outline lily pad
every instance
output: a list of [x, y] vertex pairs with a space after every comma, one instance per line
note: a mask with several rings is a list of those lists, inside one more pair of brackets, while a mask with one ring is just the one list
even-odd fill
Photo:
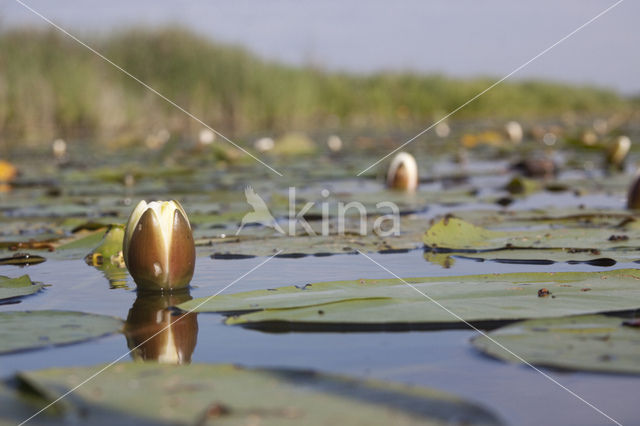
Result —
[[426, 249], [441, 252], [482, 253], [478, 255], [469, 254], [468, 256], [486, 259], [498, 258], [507, 259], [545, 259], [555, 261], [574, 261], [581, 262], [593, 259], [606, 257], [618, 261], [637, 260], [640, 256], [640, 246], [633, 243], [640, 240], [640, 230], [628, 229], [565, 227], [530, 230], [512, 230], [506, 231], [489, 229], [481, 227], [455, 217], [445, 217], [430, 227], [422, 237]]
[[79, 233], [75, 238], [68, 242], [64, 242], [56, 248], [56, 254], [61, 257], [71, 259], [82, 258], [91, 250], [101, 243], [107, 231], [105, 228], [93, 231], [80, 231]]
[[[625, 320], [620, 318], [598, 315], [529, 320], [503, 327], [488, 333], [490, 337], [532, 364], [563, 369], [593, 371], [599, 372], [640, 374], [640, 328], [623, 325]], [[520, 360], [501, 348], [488, 338], [480, 335], [472, 340], [474, 346], [485, 354], [504, 360], [517, 362]]]
[[[173, 366], [145, 363], [123, 363], [110, 368], [80, 387], [58, 404], [60, 414], [82, 423], [99, 424], [113, 424], [115, 419], [126, 424], [152, 423], [159, 424], [246, 424], [253, 421], [266, 425], [309, 424], [315, 425], [336, 424], [354, 425], [367, 424], [435, 424], [497, 425], [501, 423], [497, 417], [485, 408], [435, 390], [370, 380], [360, 380], [342, 376], [287, 369], [251, 369], [228, 365], [199, 365]], [[19, 373], [16, 378], [21, 389], [26, 389], [31, 397], [40, 397], [36, 408], [51, 402], [99, 370], [100, 366], [92, 367], [56, 369]], [[55, 416], [47, 412], [43, 416]]]
[[330, 235], [322, 234], [321, 224], [309, 222], [316, 235], [308, 235], [305, 230], [301, 235], [292, 236], [279, 234], [274, 231], [269, 235], [264, 235], [260, 237], [249, 235], [229, 236], [223, 239], [213, 239], [208, 242], [200, 240], [196, 244], [206, 245], [213, 253], [212, 258], [230, 259], [257, 256], [270, 256], [283, 249], [282, 257], [302, 257], [308, 255], [355, 254], [359, 250], [367, 252], [401, 252], [420, 248], [420, 237], [424, 228], [424, 221], [417, 218], [401, 217], [397, 223], [399, 232], [396, 236], [390, 231], [394, 223], [392, 218], [369, 218], [365, 223], [365, 228], [360, 228], [360, 223], [355, 224], [350, 222], [345, 225], [343, 232], [339, 232], [338, 224], [333, 222], [329, 223]]
[[[231, 315], [225, 322], [259, 328], [306, 330], [357, 330], [428, 329], [465, 326], [461, 320], [420, 294], [416, 289], [428, 295], [465, 321], [495, 326], [501, 321], [630, 310], [640, 307], [640, 270], [625, 269], [603, 272], [521, 273], [415, 278], [406, 279], [414, 288], [397, 279], [375, 279], [318, 283], [261, 290], [197, 299], [177, 305], [182, 311], [215, 312]], [[540, 297], [539, 291], [546, 289], [550, 294], [546, 297]]]
[[[492, 261], [500, 263], [521, 264], [531, 264], [548, 265], [556, 263], [581, 264], [586, 264], [594, 266], [610, 267], [614, 265], [618, 262], [632, 262], [640, 259], [640, 251], [605, 251], [604, 253], [597, 249], [591, 250], [561, 249], [516, 249], [512, 250], [506, 249], [507, 250], [485, 251], [474, 253], [465, 253], [453, 256], [457, 258], [467, 259], [471, 259], [479, 261]], [[434, 253], [435, 255], [446, 256], [451, 256], [446, 253]], [[430, 257], [427, 257], [425, 252], [425, 259], [431, 261]], [[604, 257], [609, 255], [613, 257]]]
[[45, 286], [42, 284], [34, 284], [31, 280], [28, 275], [24, 275], [16, 278], [11, 278], [4, 276], [0, 276], [0, 301], [33, 294], [41, 290]]
[[636, 221], [636, 215], [625, 210], [607, 209], [589, 209], [574, 207], [555, 208], [524, 210], [460, 210], [455, 213], [455, 217], [472, 223], [479, 226], [495, 229], [497, 227], [505, 230], [517, 228], [549, 226], [554, 228], [563, 227], [586, 228], [608, 227], [621, 229], [627, 227], [626, 225]]
[[119, 318], [71, 311], [65, 311], [43, 310], [44, 311], [20, 311], [0, 312], [0, 353], [8, 353], [59, 345], [75, 343], [119, 332], [124, 324]]
[[46, 260], [44, 257], [36, 255], [31, 255], [27, 253], [16, 253], [12, 256], [3, 258], [0, 258], [0, 265], [9, 265], [26, 266], [33, 265], [45, 262]]

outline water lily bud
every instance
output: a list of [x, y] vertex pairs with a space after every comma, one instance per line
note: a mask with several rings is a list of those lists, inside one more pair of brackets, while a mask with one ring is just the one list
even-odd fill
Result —
[[123, 253], [125, 264], [139, 289], [161, 291], [166, 290], [170, 291], [187, 287], [194, 273], [195, 261], [195, 247], [191, 228], [186, 213], [180, 204], [175, 201], [162, 201], [147, 203], [143, 200], [136, 206], [127, 223], [123, 242]]
[[210, 145], [215, 141], [216, 135], [214, 132], [207, 128], [203, 129], [199, 132], [199, 134], [198, 141], [199, 145], [204, 146]]
[[418, 170], [416, 160], [411, 154], [404, 152], [400, 152], [395, 156], [390, 165], [387, 176], [387, 185], [389, 188], [407, 191], [415, 191], [418, 184]]
[[263, 137], [254, 142], [254, 147], [257, 151], [261, 152], [265, 152], [269, 151], [273, 149], [275, 145], [275, 143], [273, 139], [268, 137]]
[[53, 141], [52, 145], [52, 149], [54, 157], [58, 160], [62, 160], [66, 156], [67, 150], [67, 146], [66, 142], [62, 139], [57, 139]]
[[630, 150], [631, 146], [631, 140], [626, 136], [619, 136], [612, 145], [610, 145], [607, 151], [606, 159], [608, 164], [616, 167], [621, 170], [624, 168], [624, 163]]
[[523, 140], [524, 133], [523, 129], [520, 123], [516, 121], [510, 121], [506, 123], [504, 128], [507, 136], [513, 143], [519, 143]]
[[338, 152], [342, 149], [343, 145], [343, 143], [340, 137], [336, 135], [330, 135], [327, 140], [327, 144], [329, 148], [332, 152]]
[[450, 126], [445, 121], [441, 121], [435, 126], [434, 130], [437, 136], [441, 138], [445, 138], [449, 136], [451, 131]]
[[636, 175], [629, 189], [627, 200], [627, 208], [633, 210], [640, 210], [640, 170]]

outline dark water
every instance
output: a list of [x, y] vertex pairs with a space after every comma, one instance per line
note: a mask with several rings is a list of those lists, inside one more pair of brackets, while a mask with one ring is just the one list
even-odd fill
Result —
[[[464, 330], [424, 332], [332, 333], [296, 333], [270, 334], [222, 324], [222, 317], [215, 314], [198, 314], [197, 319], [197, 343], [191, 362], [232, 363], [253, 366], [296, 367], [428, 386], [451, 392], [483, 404], [494, 410], [508, 423], [522, 425], [557, 424], [577, 424], [592, 425], [607, 424], [607, 419], [538, 373], [525, 366], [507, 364], [479, 355], [468, 342], [475, 332]], [[27, 273], [35, 280], [53, 284], [44, 292], [2, 309], [67, 309], [114, 315], [125, 318], [136, 298], [135, 291], [109, 288], [108, 282], [100, 272], [78, 261], [50, 261], [23, 269], [11, 265], [0, 269], [2, 275], [15, 276]], [[388, 274], [361, 255], [337, 255], [324, 258], [273, 259], [225, 291], [233, 292], [320, 281], [366, 278], [389, 278]], [[623, 424], [638, 424], [637, 392], [640, 378], [600, 374], [556, 372], [546, 370], [548, 374]], [[0, 376], [6, 377], [18, 370], [108, 363], [128, 352], [127, 342], [122, 334], [74, 345], [2, 356], [0, 360]], [[400, 276], [434, 276], [497, 272], [550, 271], [600, 271], [604, 268], [582, 265], [508, 265], [458, 260], [451, 270], [424, 261], [421, 250], [402, 254], [372, 255], [374, 259]], [[196, 298], [213, 294], [265, 259], [259, 258], [240, 260], [217, 260], [199, 257], [191, 295]], [[425, 298], [424, 309], [440, 309]], [[617, 264], [615, 268], [634, 267], [636, 264]]]

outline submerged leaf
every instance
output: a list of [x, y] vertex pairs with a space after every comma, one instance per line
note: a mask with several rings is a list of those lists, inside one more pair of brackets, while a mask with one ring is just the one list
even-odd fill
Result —
[[503, 327], [488, 333], [489, 337], [478, 336], [472, 340], [475, 347], [484, 353], [503, 360], [519, 362], [518, 358], [503, 349], [491, 340], [495, 340], [528, 362], [536, 365], [573, 370], [582, 370], [615, 373], [625, 373], [640, 374], [640, 329], [624, 325], [624, 319], [598, 315], [529, 320]]
[[[487, 409], [454, 396], [430, 389], [370, 380], [359, 380], [337, 375], [285, 369], [250, 369], [227, 365], [200, 365], [172, 366], [149, 363], [123, 363], [107, 369], [64, 399], [63, 414], [88, 424], [138, 424], [142, 423], [179, 424], [246, 424], [259, 420], [260, 424], [273, 425], [301, 424], [322, 425], [338, 423], [345, 425], [441, 424], [496, 425], [502, 422]], [[31, 396], [36, 402], [36, 409], [54, 400], [96, 372], [101, 366], [76, 368], [52, 369], [21, 373], [17, 375], [18, 383], [31, 390]]]
[[62, 311], [44, 310], [42, 311], [20, 311], [0, 312], [0, 353], [5, 353], [80, 342], [118, 332], [121, 330], [123, 324], [121, 320], [113, 317], [70, 311]]

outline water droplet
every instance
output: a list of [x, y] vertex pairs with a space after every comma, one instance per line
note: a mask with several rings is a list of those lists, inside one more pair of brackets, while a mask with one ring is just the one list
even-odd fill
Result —
[[162, 274], [163, 271], [161, 266], [159, 262], [154, 262], [153, 266], [154, 268], [154, 274], [156, 277]]

